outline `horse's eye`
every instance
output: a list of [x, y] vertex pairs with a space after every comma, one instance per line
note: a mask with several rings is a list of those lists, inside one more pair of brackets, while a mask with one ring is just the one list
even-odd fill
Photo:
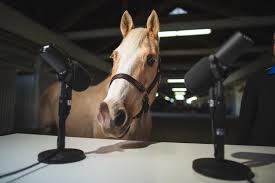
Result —
[[147, 58], [147, 64], [152, 67], [155, 62], [155, 57], [154, 59], [153, 55], [148, 55]]

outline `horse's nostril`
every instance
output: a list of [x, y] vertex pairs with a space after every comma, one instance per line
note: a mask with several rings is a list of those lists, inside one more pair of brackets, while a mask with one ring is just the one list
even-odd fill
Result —
[[99, 107], [100, 112], [107, 112], [105, 113], [109, 112], [109, 110], [108, 105], [104, 102], [103, 101], [100, 105], [100, 109]]
[[125, 113], [123, 110], [119, 110], [117, 113], [116, 117], [115, 118], [114, 122], [117, 127], [120, 127], [124, 122], [126, 118], [126, 114]]

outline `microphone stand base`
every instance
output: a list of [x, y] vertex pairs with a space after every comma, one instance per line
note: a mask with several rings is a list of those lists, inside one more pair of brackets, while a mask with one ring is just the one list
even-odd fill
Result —
[[53, 149], [44, 151], [38, 154], [38, 161], [42, 163], [51, 164], [60, 164], [71, 163], [79, 161], [85, 159], [86, 157], [83, 151], [77, 149], [65, 148], [65, 149], [58, 150], [60, 149]]
[[254, 175], [250, 168], [244, 165], [243, 164], [228, 160], [221, 160], [219, 161], [214, 158], [201, 158], [193, 161], [193, 169], [198, 173], [208, 177], [225, 180], [251, 180], [254, 176]]

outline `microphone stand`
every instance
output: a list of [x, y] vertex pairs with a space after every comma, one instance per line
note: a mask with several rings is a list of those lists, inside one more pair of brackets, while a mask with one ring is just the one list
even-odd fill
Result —
[[72, 88], [65, 83], [66, 78], [65, 78], [67, 73], [63, 73], [58, 73], [58, 77], [61, 82], [61, 91], [59, 99], [59, 113], [58, 111], [59, 119], [58, 135], [57, 142], [57, 149], [53, 149], [44, 151], [38, 154], [38, 161], [41, 162], [49, 164], [59, 164], [70, 163], [78, 161], [85, 159], [86, 156], [82, 150], [69, 148], [65, 148], [65, 122], [70, 112], [71, 107], [72, 89]]
[[224, 127], [225, 115], [225, 105], [223, 95], [223, 88], [222, 83], [223, 82], [219, 81], [215, 84], [215, 86], [210, 88], [209, 91], [209, 104], [211, 120], [212, 132], [212, 137], [214, 145], [214, 155], [217, 160], [223, 160], [224, 158], [224, 137], [225, 131]]
[[61, 88], [61, 94], [59, 100], [59, 125], [58, 132], [57, 147], [59, 150], [63, 150], [65, 147], [65, 122], [69, 114], [71, 107], [72, 88], [67, 85], [63, 82], [62, 81]]
[[225, 70], [228, 68], [223, 65], [221, 66], [213, 54], [209, 56], [210, 63], [210, 67], [211, 71], [214, 76], [216, 81], [214, 85], [209, 89], [209, 104], [211, 121], [212, 129], [212, 138], [214, 145], [214, 158], [203, 158], [197, 159], [193, 161], [193, 169], [198, 173], [211, 177], [226, 180], [250, 180], [254, 175], [250, 169], [250, 168], [240, 163], [224, 159], [224, 146], [225, 124], [224, 126], [225, 118], [225, 111], [224, 92], [224, 88], [223, 83]]

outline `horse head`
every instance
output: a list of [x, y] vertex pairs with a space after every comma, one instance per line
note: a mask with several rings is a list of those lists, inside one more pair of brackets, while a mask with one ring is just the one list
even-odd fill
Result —
[[121, 43], [113, 52], [111, 56], [113, 60], [113, 66], [111, 76], [112, 77], [106, 97], [100, 105], [97, 117], [100, 125], [103, 131], [107, 136], [117, 138], [122, 138], [129, 130], [134, 119], [142, 118], [144, 113], [146, 113], [153, 102], [155, 97], [160, 79], [159, 68], [160, 61], [159, 54], [159, 39], [158, 35], [159, 29], [159, 21], [157, 13], [153, 10], [147, 20], [146, 28], [134, 28], [134, 24], [128, 11], [125, 11], [121, 19], [120, 28], [123, 38]]

